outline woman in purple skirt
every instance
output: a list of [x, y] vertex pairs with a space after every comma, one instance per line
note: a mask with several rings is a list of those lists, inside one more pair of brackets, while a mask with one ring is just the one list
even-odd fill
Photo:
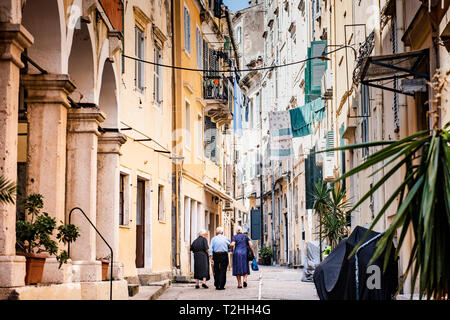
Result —
[[233, 255], [233, 276], [236, 276], [238, 283], [238, 288], [242, 288], [241, 277], [243, 277], [243, 281], [244, 287], [247, 287], [247, 277], [249, 273], [249, 262], [247, 259], [247, 242], [251, 250], [254, 256], [255, 256], [254, 250], [252, 245], [247, 236], [242, 233], [242, 229], [239, 225], [236, 229], [237, 234], [233, 236], [230, 246], [235, 248]]

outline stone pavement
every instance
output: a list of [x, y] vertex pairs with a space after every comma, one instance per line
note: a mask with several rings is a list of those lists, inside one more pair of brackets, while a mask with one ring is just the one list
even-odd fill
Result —
[[173, 283], [167, 289], [157, 300], [318, 300], [314, 284], [301, 281], [303, 269], [290, 269], [286, 267], [274, 266], [260, 266], [259, 271], [252, 271], [248, 279], [248, 288], [237, 289], [237, 280], [232, 275], [230, 271], [227, 276], [226, 290], [219, 291], [215, 289], [212, 274], [211, 278], [208, 282], [209, 289], [195, 289], [195, 284], [191, 283]]

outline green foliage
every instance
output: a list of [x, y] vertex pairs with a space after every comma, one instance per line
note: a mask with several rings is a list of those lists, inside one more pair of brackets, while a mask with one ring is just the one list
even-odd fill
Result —
[[319, 181], [313, 185], [313, 197], [314, 201], [313, 208], [319, 216], [319, 235], [322, 240], [327, 239], [332, 248], [335, 248], [339, 241], [346, 237], [348, 232], [347, 224], [348, 210], [349, 206], [348, 202], [345, 198], [345, 192], [339, 185], [337, 188], [328, 186], [321, 181]]
[[[429, 299], [448, 299], [450, 286], [450, 156], [449, 146], [450, 142], [449, 123], [442, 129], [435, 128], [431, 131], [422, 131], [397, 141], [385, 141], [357, 144], [336, 148], [331, 150], [350, 150], [383, 145], [382, 149], [372, 154], [360, 165], [354, 168], [335, 181], [339, 181], [351, 176], [362, 172], [368, 168], [380, 166], [371, 176], [383, 169], [387, 172], [378, 181], [351, 209], [350, 213], [358, 207], [402, 168], [406, 168], [403, 179], [376, 216], [369, 229], [371, 230], [397, 198], [398, 200], [396, 215], [388, 228], [377, 244], [377, 248], [369, 265], [385, 251], [384, 269], [386, 269], [390, 252], [395, 249], [395, 258], [397, 259], [409, 228], [413, 233], [414, 239], [405, 275], [411, 271], [413, 288], [419, 279], [419, 291], [420, 297], [425, 296]], [[397, 249], [393, 247], [393, 241], [399, 228]], [[351, 254], [364, 242], [368, 234], [367, 232]], [[401, 282], [399, 289], [403, 286]]]
[[43, 196], [39, 194], [31, 194], [25, 199], [24, 207], [29, 217], [27, 220], [18, 220], [16, 223], [16, 243], [19, 250], [28, 253], [36, 253], [47, 252], [51, 255], [55, 255], [60, 264], [59, 267], [64, 263], [66, 263], [69, 257], [67, 252], [63, 250], [58, 254], [58, 247], [57, 243], [53, 238], [54, 231], [57, 229], [56, 239], [60, 242], [67, 244], [75, 241], [79, 236], [79, 228], [72, 224], [64, 224], [61, 220], [61, 225], [56, 228], [56, 219], [50, 216], [45, 212], [40, 213], [43, 206]]
[[15, 197], [17, 189], [17, 187], [15, 183], [11, 181], [0, 175], [0, 203], [7, 204], [14, 204], [15, 202]]
[[273, 256], [273, 252], [271, 247], [262, 247], [259, 251], [259, 253], [261, 257], [261, 258], [265, 259], [267, 258], [271, 258]]

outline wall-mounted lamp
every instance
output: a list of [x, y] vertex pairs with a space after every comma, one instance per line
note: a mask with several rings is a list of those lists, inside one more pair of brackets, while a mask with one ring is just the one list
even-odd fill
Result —
[[[358, 55], [356, 49], [353, 47], [349, 45], [326, 45], [324, 49], [320, 58], [320, 60], [325, 61], [332, 60], [326, 56], [330, 54], [345, 48], [351, 48], [354, 52], [355, 60], [356, 60]], [[338, 47], [338, 48], [332, 51], [328, 52], [326, 52], [326, 49], [329, 47]]]

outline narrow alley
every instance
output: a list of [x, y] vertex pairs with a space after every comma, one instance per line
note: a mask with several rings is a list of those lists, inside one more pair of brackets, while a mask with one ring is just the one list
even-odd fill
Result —
[[237, 289], [236, 278], [232, 276], [231, 272], [228, 272], [227, 277], [226, 290], [222, 291], [215, 290], [213, 283], [213, 276], [208, 282], [209, 289], [195, 289], [195, 283], [173, 283], [159, 298], [159, 300], [319, 300], [313, 283], [305, 282], [301, 281], [303, 270], [277, 266], [260, 266], [258, 271], [252, 271], [248, 279], [248, 288]]

